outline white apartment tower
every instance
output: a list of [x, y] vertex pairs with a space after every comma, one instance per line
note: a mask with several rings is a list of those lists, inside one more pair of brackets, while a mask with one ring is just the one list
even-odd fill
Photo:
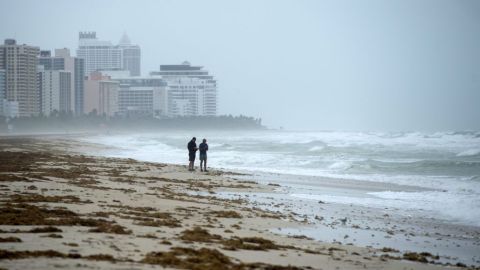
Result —
[[96, 36], [96, 32], [79, 32], [79, 46], [77, 50], [77, 57], [85, 59], [85, 73], [89, 76], [91, 72], [95, 71], [116, 70], [127, 70], [130, 72], [130, 76], [139, 76], [141, 73], [141, 51], [139, 45], [133, 45], [126, 34], [123, 35], [118, 45], [114, 45], [109, 41], [98, 40]]
[[68, 112], [72, 111], [71, 108], [71, 72], [63, 70], [46, 70], [43, 65], [38, 65], [38, 83], [41, 93], [41, 111], [45, 116], [49, 116], [53, 113]]
[[179, 65], [160, 65], [160, 71], [150, 73], [151, 76], [159, 76], [168, 83], [167, 102], [168, 107], [167, 112], [167, 116], [215, 116], [217, 112], [217, 83], [213, 76], [201, 66], [193, 66], [186, 61]]

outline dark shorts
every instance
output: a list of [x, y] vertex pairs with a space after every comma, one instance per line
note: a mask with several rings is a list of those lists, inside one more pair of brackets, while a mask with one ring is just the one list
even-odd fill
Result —
[[207, 160], [207, 154], [206, 153], [204, 154], [200, 153], [200, 160]]
[[194, 161], [196, 157], [196, 153], [194, 152], [189, 152], [189, 161]]

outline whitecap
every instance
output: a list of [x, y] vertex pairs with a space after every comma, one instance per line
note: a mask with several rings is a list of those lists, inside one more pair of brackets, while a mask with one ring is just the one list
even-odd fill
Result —
[[326, 147], [322, 146], [314, 146], [309, 149], [307, 150], [310, 152], [320, 152]]
[[469, 149], [465, 151], [459, 153], [455, 156], [461, 157], [466, 156], [473, 156], [480, 155], [480, 148], [475, 148], [477, 149]]
[[346, 170], [352, 167], [352, 164], [350, 162], [344, 161], [339, 161], [334, 163], [329, 166], [329, 169], [340, 170]]

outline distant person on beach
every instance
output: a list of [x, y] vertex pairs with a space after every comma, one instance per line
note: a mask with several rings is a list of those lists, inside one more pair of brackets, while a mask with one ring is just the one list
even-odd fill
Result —
[[198, 150], [196, 143], [196, 139], [197, 138], [193, 137], [187, 146], [189, 154], [189, 171], [194, 171], [194, 163], [196, 155], [196, 151]]
[[[204, 138], [202, 142], [199, 146], [200, 156], [200, 167], [201, 171], [208, 172], [206, 168], [207, 160], [207, 156], [208, 146], [206, 138], [205, 140]], [[202, 162], [203, 164], [203, 171], [202, 168]]]

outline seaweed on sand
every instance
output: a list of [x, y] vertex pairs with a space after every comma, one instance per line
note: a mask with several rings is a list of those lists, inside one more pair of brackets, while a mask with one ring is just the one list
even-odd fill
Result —
[[27, 193], [23, 194], [15, 194], [10, 196], [10, 201], [13, 202], [23, 203], [30, 202], [38, 202], [59, 203], [59, 202], [66, 203], [91, 203], [91, 201], [85, 201], [79, 200], [81, 199], [76, 196], [71, 195], [61, 196], [45, 196], [40, 194], [30, 193]]
[[238, 237], [236, 237], [223, 241], [223, 249], [230, 250], [244, 249], [245, 250], [277, 250], [285, 247], [284, 246], [278, 245], [273, 242], [273, 241], [259, 237], [246, 237], [242, 238]]
[[128, 234], [132, 232], [125, 230], [122, 226], [112, 223], [114, 222], [102, 219], [82, 218], [77, 214], [69, 210], [61, 209], [51, 209], [43, 208], [38, 206], [21, 203], [19, 204], [7, 204], [0, 208], [1, 215], [0, 216], [0, 225], [38, 225], [61, 226], [78, 226], [97, 227], [97, 229], [93, 229], [93, 232], [115, 233], [120, 234]]
[[211, 234], [206, 230], [199, 227], [196, 227], [191, 230], [186, 230], [182, 232], [181, 233], [180, 239], [191, 242], [212, 242], [217, 241], [222, 239], [223, 238], [219, 235]]
[[216, 217], [225, 218], [242, 218], [242, 216], [237, 212], [231, 210], [229, 211], [212, 211], [211, 214], [212, 214]]
[[217, 250], [213, 249], [203, 248], [197, 250], [189, 248], [175, 247], [167, 252], [154, 252], [148, 253], [142, 261], [144, 263], [161, 265], [167, 267], [171, 267], [196, 270], [212, 270], [235, 269], [242, 269], [238, 264], [234, 264], [229, 258]]
[[215, 249], [202, 248], [197, 250], [191, 248], [175, 247], [167, 252], [151, 252], [147, 254], [141, 262], [151, 264], [161, 265], [167, 267], [196, 270], [251, 270], [255, 269], [266, 270], [300, 270], [301, 268], [290, 266], [283, 266], [258, 263], [251, 263], [247, 264], [235, 262], [222, 253]]
[[20, 238], [16, 237], [11, 237], [1, 238], [0, 236], [0, 243], [11, 242], [22, 242], [22, 240]]
[[81, 258], [89, 260], [104, 261], [109, 261], [113, 262], [118, 261], [112, 255], [104, 254], [94, 254], [86, 256], [83, 256], [79, 254], [73, 253], [67, 254], [52, 250], [47, 250], [25, 251], [16, 251], [4, 250], [0, 249], [0, 260], [5, 259], [14, 260], [19, 259], [34, 258], [39, 257], [58, 258], [81, 259]]
[[427, 252], [415, 253], [417, 252], [408, 252], [403, 254], [403, 258], [407, 260], [420, 262], [424, 263], [428, 263], [429, 262], [427, 258], [429, 257], [433, 259], [439, 259], [439, 257], [437, 256], [435, 256]]

